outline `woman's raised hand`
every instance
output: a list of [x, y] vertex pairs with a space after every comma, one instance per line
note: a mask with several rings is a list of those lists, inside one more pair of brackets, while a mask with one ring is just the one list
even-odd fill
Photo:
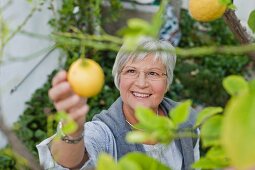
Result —
[[83, 131], [83, 127], [86, 119], [86, 116], [89, 110], [89, 108], [87, 104], [87, 99], [79, 96], [73, 92], [69, 83], [67, 80], [67, 72], [63, 70], [57, 73], [52, 80], [52, 87], [48, 92], [49, 98], [52, 100], [55, 107], [57, 111], [65, 111], [78, 125], [78, 129], [74, 134], [70, 134], [75, 136], [79, 134]]

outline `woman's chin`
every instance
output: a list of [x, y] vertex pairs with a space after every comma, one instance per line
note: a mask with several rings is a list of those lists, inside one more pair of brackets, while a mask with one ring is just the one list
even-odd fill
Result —
[[147, 103], [141, 102], [137, 102], [135, 106], [135, 108], [140, 107], [151, 108], [151, 105]]

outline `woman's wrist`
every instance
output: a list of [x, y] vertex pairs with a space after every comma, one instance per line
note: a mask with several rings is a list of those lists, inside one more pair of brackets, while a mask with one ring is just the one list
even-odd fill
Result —
[[57, 129], [57, 136], [59, 136], [61, 140], [67, 143], [71, 144], [75, 144], [80, 142], [80, 140], [81, 142], [84, 136], [84, 128], [78, 128], [80, 129], [75, 132], [71, 134], [66, 134], [64, 133], [62, 127], [63, 129], [63, 122], [60, 121], [58, 124]]

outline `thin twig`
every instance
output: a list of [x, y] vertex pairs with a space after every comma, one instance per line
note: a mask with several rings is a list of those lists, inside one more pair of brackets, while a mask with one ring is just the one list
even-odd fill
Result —
[[46, 55], [36, 64], [24, 78], [13, 88], [11, 89], [10, 94], [13, 94], [24, 82], [34, 71], [50, 54], [56, 49], [56, 48], [55, 44]]
[[15, 31], [13, 31], [11, 35], [3, 42], [1, 50], [3, 50], [3, 49], [8, 42], [22, 29], [33, 15], [37, 9], [35, 5], [31, 10], [27, 17], [25, 18], [21, 24], [17, 27]]
[[10, 63], [18, 62], [27, 61], [38, 57], [41, 56], [53, 48], [52, 45], [49, 47], [43, 48], [37, 51], [30, 54], [24, 56], [20, 56], [6, 55], [7, 56], [7, 60], [5, 60], [1, 63], [7, 64], [5, 63], [12, 62]]
[[2, 11], [7, 10], [10, 5], [11, 5], [13, 1], [11, 0], [8, 1], [8, 2], [1, 7], [0, 7]]
[[[169, 52], [174, 52], [174, 50], [178, 57], [203, 57], [204, 55], [217, 54], [243, 54], [248, 53], [255, 52], [255, 43], [251, 43], [251, 44], [238, 45], [218, 46], [206, 46], [200, 47], [186, 48], [182, 48], [176, 47], [176, 50], [162, 49], [160, 50], [171, 51]], [[118, 51], [120, 47], [120, 43], [116, 44], [111, 41], [112, 39], [108, 37], [107, 38], [99, 36], [76, 35], [71, 33], [59, 33], [59, 36], [55, 36], [55, 39], [57, 43], [62, 44], [67, 44], [71, 46], [80, 46], [81, 41], [85, 41], [83, 45], [90, 47], [95, 48], [98, 50], [104, 50], [108, 49], [109, 50]], [[109, 41], [107, 42], [98, 41], [101, 40], [99, 39]], [[140, 49], [138, 50], [145, 51], [146, 51], [146, 49]]]

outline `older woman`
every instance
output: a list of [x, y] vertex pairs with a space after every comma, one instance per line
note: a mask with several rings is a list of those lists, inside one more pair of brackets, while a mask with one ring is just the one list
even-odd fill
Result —
[[[165, 116], [172, 108], [176, 106], [176, 103], [169, 99], [164, 97], [173, 79], [173, 72], [176, 60], [176, 56], [172, 53], [158, 49], [173, 49], [172, 45], [165, 41], [148, 40], [140, 43], [138, 49], [142, 48], [147, 49], [145, 53], [137, 50], [130, 52], [125, 51], [121, 48], [116, 58], [112, 71], [115, 84], [120, 92], [120, 97], [112, 104], [108, 110], [104, 110], [95, 116], [92, 121], [84, 123], [89, 109], [85, 99], [80, 97], [74, 93], [66, 79], [66, 71], [59, 72], [53, 79], [52, 83], [52, 87], [49, 91], [49, 95], [58, 111], [65, 111], [76, 121], [79, 126], [78, 130], [72, 134], [68, 135], [62, 134], [62, 140], [53, 140], [55, 136], [45, 140], [37, 146], [39, 152], [41, 164], [46, 168], [57, 168], [61, 169], [70, 168], [79, 168], [84, 169], [90, 166], [94, 166], [98, 156], [102, 151], [111, 154], [117, 160], [128, 152], [137, 151], [143, 152], [157, 159], [173, 169], [179, 170], [184, 169], [189, 169], [190, 164], [199, 157], [198, 141], [194, 145], [194, 141], [190, 138], [176, 140], [167, 146], [159, 144], [130, 144], [125, 142], [125, 136], [133, 127], [138, 121], [134, 115], [134, 111], [137, 106], [143, 106], [153, 109], [158, 116]], [[180, 127], [184, 128], [191, 127], [194, 121], [194, 111], [191, 111], [191, 115], [189, 120]], [[58, 131], [61, 131], [61, 121], [58, 127]]]

